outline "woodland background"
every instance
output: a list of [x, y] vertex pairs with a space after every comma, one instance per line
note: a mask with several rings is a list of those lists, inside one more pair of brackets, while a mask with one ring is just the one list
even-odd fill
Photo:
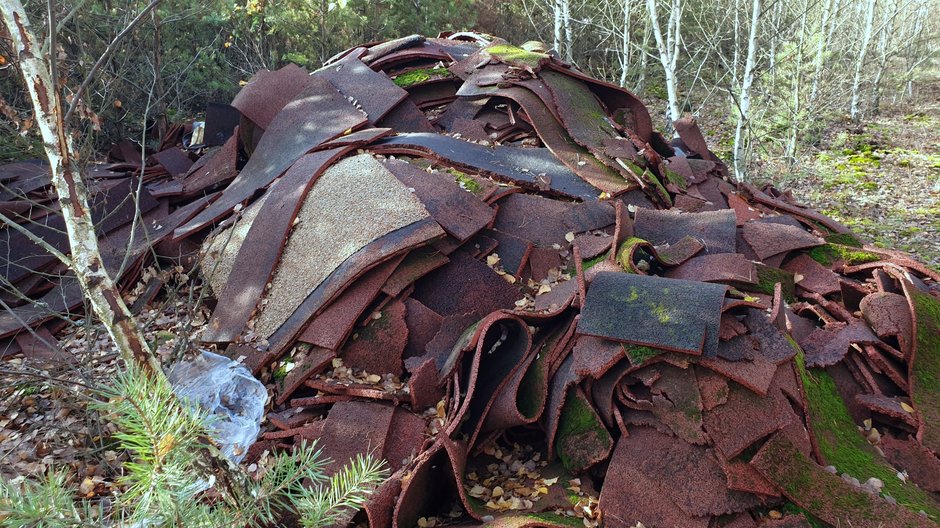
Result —
[[[199, 117], [209, 102], [228, 102], [253, 72], [294, 62], [311, 70], [348, 46], [406, 35], [471, 30], [499, 36], [518, 44], [528, 40], [544, 41], [581, 69], [635, 91], [647, 104], [659, 128], [668, 131], [670, 122], [685, 112], [697, 117], [715, 151], [733, 165], [738, 178], [774, 182], [793, 189], [801, 199], [850, 224], [874, 242], [916, 252], [933, 265], [940, 262], [940, 95], [936, 61], [940, 44], [940, 1], [930, 0], [422, 0], [163, 0], [151, 11], [95, 77], [76, 113], [81, 120], [72, 127], [87, 160], [123, 137], [146, 143], [157, 141], [168, 123]], [[143, 1], [73, 0], [53, 4], [58, 34], [56, 54], [62, 85], [73, 92], [116, 35], [149, 4]], [[10, 63], [11, 44], [0, 35], [0, 161], [42, 157], [42, 147], [19, 76]], [[48, 22], [47, 2], [25, 2], [35, 23]]]

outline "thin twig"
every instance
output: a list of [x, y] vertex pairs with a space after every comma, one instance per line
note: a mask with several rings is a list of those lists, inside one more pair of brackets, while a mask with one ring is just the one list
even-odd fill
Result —
[[63, 120], [67, 123], [76, 109], [83, 95], [99, 70], [102, 67], [107, 63], [111, 56], [117, 49], [121, 41], [142, 21], [144, 17], [158, 5], [161, 0], [153, 0], [150, 4], [141, 11], [112, 41], [93, 66], [75, 93]]
[[66, 255], [18, 223], [8, 217], [0, 212], [0, 221], [27, 237], [28, 239], [47, 251], [58, 259], [64, 264], [71, 267], [72, 263], [71, 259]]

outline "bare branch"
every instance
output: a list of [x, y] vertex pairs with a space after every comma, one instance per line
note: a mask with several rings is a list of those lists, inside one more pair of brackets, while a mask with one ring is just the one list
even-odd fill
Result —
[[99, 70], [109, 61], [111, 56], [117, 49], [124, 38], [133, 31], [136, 26], [159, 4], [161, 0], [153, 0], [150, 4], [141, 11], [112, 41], [90, 70], [75, 93], [63, 120], [67, 123], [75, 111], [85, 92]]

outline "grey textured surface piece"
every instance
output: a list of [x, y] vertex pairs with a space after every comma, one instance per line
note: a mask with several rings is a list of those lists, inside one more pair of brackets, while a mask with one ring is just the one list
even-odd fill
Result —
[[696, 355], [716, 353], [721, 309], [726, 289], [724, 285], [614, 272], [601, 272], [594, 279], [589, 288], [578, 329], [581, 334], [592, 335], [629, 343]]
[[[412, 192], [394, 177], [383, 165], [367, 153], [344, 159], [327, 169], [310, 191], [297, 217], [297, 221], [289, 238], [267, 294], [268, 299], [277, 299], [277, 303], [263, 303], [254, 328], [259, 335], [269, 336], [282, 325], [301, 302], [347, 258], [381, 236], [428, 217], [428, 213]], [[356, 193], [355, 197], [348, 196], [352, 188]]]

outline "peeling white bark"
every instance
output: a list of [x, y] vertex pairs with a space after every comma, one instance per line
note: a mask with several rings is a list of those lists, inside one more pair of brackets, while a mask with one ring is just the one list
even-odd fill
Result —
[[88, 204], [87, 189], [73, 159], [74, 147], [64, 125], [62, 101], [56, 89], [48, 66], [41, 56], [25, 10], [20, 0], [0, 0], [0, 12], [11, 36], [17, 55], [17, 62], [34, 107], [36, 123], [40, 131], [51, 170], [51, 178], [64, 218], [70, 246], [72, 269], [95, 313], [103, 323], [125, 361], [133, 362], [152, 372], [161, 372], [156, 360], [103, 264]]
[[850, 109], [850, 115], [851, 119], [856, 120], [860, 117], [860, 103], [861, 81], [863, 71], [872, 34], [873, 24], [876, 4], [876, 0], [868, 0], [865, 6], [865, 23], [858, 55], [855, 64], [855, 74], [853, 79]]
[[646, 0], [651, 26], [656, 42], [660, 60], [664, 70], [668, 101], [668, 109], [670, 121], [670, 125], [681, 117], [677, 91], [676, 71], [679, 51], [681, 42], [681, 5], [680, 0], [672, 0], [672, 4], [665, 39], [659, 23], [657, 9], [657, 0]]
[[757, 37], [761, 10], [761, 0], [753, 0], [751, 22], [748, 40], [748, 49], [742, 81], [739, 91], [739, 107], [734, 144], [734, 170], [736, 179], [743, 182], [746, 178], [746, 168], [747, 158], [746, 153], [747, 141], [744, 136], [744, 129], [747, 123], [750, 106], [750, 94], [753, 83], [756, 60]]

